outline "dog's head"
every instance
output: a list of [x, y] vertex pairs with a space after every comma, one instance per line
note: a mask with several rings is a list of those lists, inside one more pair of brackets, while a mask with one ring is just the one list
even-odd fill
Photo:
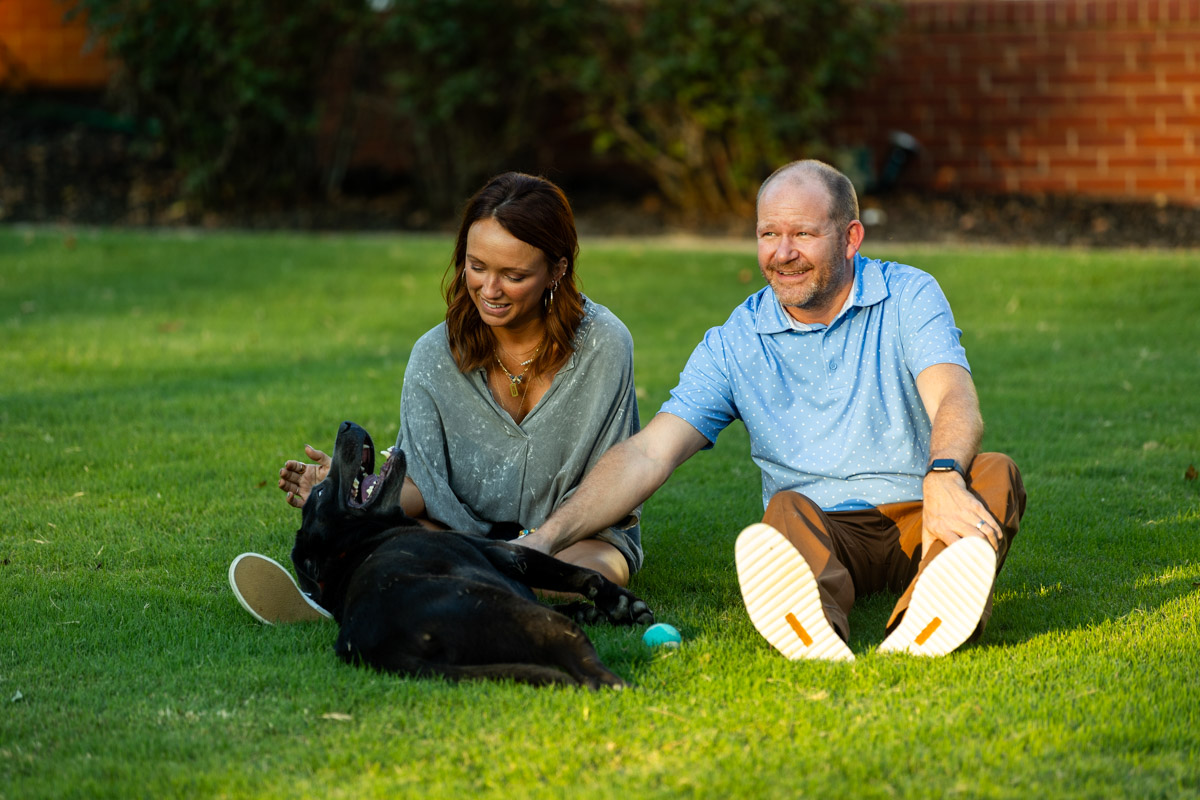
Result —
[[328, 581], [338, 575], [347, 556], [370, 544], [372, 539], [390, 528], [415, 525], [415, 521], [405, 515], [399, 502], [406, 472], [406, 460], [400, 448], [394, 448], [379, 472], [375, 474], [376, 450], [367, 431], [352, 422], [343, 422], [337, 434], [330, 470], [326, 478], [312, 490], [303, 507], [301, 527], [297, 532], [292, 557], [302, 589], [320, 603]]

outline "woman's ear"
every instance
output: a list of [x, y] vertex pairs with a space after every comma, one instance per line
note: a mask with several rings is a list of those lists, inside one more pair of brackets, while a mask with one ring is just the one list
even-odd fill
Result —
[[568, 267], [568, 260], [563, 256], [555, 266], [552, 281], [556, 286], [560, 280], [564, 277]]

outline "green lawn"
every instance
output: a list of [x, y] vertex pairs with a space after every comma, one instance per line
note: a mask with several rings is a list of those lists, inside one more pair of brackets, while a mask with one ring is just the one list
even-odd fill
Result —
[[[993, 621], [983, 642], [936, 661], [874, 654], [893, 597], [861, 599], [851, 619], [854, 665], [786, 662], [756, 635], [741, 605], [731, 554], [736, 533], [761, 514], [759, 477], [740, 426], [686, 465], [645, 505], [647, 565], [632, 587], [685, 636], [682, 650], [657, 656], [642, 649], [639, 630], [590, 628], [603, 659], [636, 688], [605, 693], [402, 679], [344, 666], [332, 654], [333, 625], [261, 627], [237, 605], [225, 581], [230, 558], [248, 549], [286, 559], [298, 517], [274, 486], [278, 467], [307, 443], [328, 447], [340, 420], [354, 419], [384, 442], [396, 434], [400, 382], [411, 342], [442, 316], [438, 285], [451, 248], [447, 238], [0, 230], [0, 798], [69, 797], [865, 797], [1196, 797], [1200, 781], [1200, 482], [1184, 476], [1200, 459], [1200, 253], [866, 247], [867, 254], [903, 260], [933, 272], [949, 295], [971, 359], [988, 427], [985, 448], [1009, 452], [1023, 468], [1029, 511], [998, 583]], [[759, 285], [751, 243], [584, 242], [583, 289], [624, 319], [635, 337], [643, 420], [654, 415], [698, 338]]]

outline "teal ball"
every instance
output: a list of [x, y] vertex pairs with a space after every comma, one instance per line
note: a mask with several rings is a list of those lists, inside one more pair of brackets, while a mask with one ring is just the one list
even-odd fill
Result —
[[680, 632], [673, 626], [665, 623], [658, 623], [648, 627], [643, 636], [643, 643], [652, 648], [660, 647], [679, 648], [682, 640]]

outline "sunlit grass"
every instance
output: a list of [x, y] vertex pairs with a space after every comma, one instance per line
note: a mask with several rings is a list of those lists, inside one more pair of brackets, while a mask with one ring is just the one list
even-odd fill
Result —
[[[685, 635], [683, 649], [663, 656], [644, 651], [637, 631], [590, 628], [605, 661], [637, 687], [619, 694], [400, 679], [344, 666], [332, 656], [332, 626], [261, 627], [235, 604], [224, 577], [231, 557], [250, 548], [285, 560], [297, 519], [273, 485], [277, 467], [308, 443], [328, 446], [341, 419], [354, 419], [385, 441], [397, 430], [400, 383], [410, 346], [443, 313], [438, 288], [451, 246], [447, 238], [141, 233], [0, 229], [0, 770], [0, 797], [257, 797], [534, 796], [1191, 797], [1200, 792], [1200, 655], [1200, 482], [1184, 476], [1200, 459], [1200, 261], [1195, 253], [865, 248], [931, 270], [952, 300], [989, 423], [985, 447], [1010, 453], [1025, 472], [1030, 508], [997, 587], [994, 617], [982, 644], [933, 662], [874, 655], [893, 598], [861, 599], [851, 619], [855, 665], [786, 663], [756, 635], [741, 605], [731, 557], [735, 533], [761, 514], [759, 477], [739, 425], [690, 462], [646, 505], [647, 565], [632, 586]], [[587, 241], [580, 267], [585, 292], [620, 315], [634, 334], [643, 419], [664, 401], [696, 340], [759, 285], [750, 241], [743, 247]]]

